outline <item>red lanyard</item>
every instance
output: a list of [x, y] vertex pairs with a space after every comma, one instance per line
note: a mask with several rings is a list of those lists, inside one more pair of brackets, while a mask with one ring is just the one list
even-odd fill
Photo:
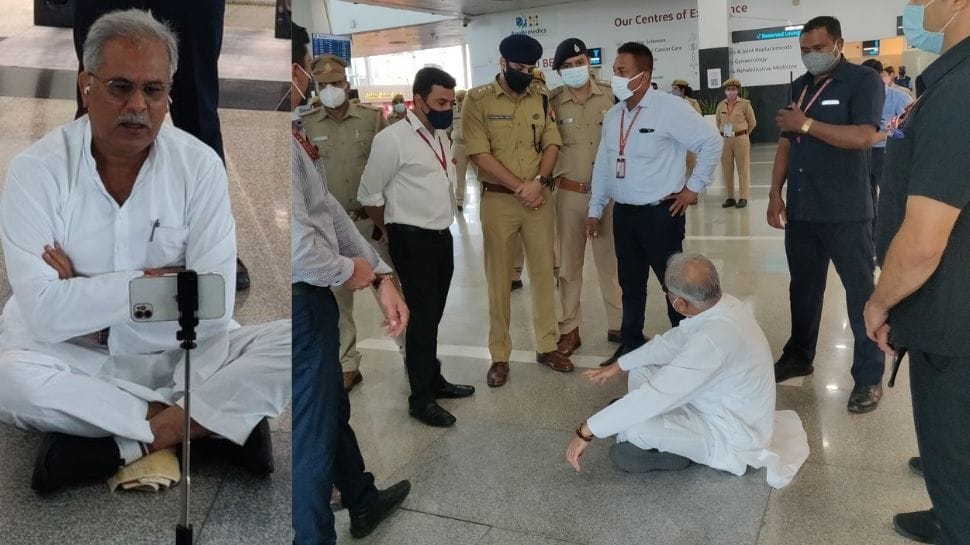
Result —
[[[422, 138], [432, 151], [439, 163], [447, 175], [448, 170], [447, 167], [447, 158], [443, 144], [439, 135], [438, 140], [441, 151], [440, 158], [437, 151], [435, 151], [432, 143], [418, 128], [417, 134]], [[410, 119], [407, 119], [408, 124], [411, 125]]]
[[619, 156], [623, 158], [626, 145], [631, 132], [640, 113], [643, 107], [639, 105], [629, 127], [624, 130], [625, 116], [625, 110], [621, 110], [621, 123], [620, 128], [619, 151]]
[[320, 159], [319, 153], [315, 147], [307, 141], [300, 131], [293, 125], [292, 129], [293, 137], [297, 140], [307, 153], [311, 160], [314, 161]]
[[832, 81], [829, 77], [825, 82], [818, 90], [807, 105], [803, 107], [803, 103], [806, 96], [808, 86], [807, 85], [804, 87], [799, 99], [798, 104], [803, 113], [807, 113], [817, 100], [821, 94]]

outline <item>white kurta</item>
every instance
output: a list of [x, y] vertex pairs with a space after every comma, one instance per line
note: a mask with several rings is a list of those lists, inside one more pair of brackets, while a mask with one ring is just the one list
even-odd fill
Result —
[[[162, 127], [125, 203], [119, 206], [103, 186], [91, 150], [91, 127], [85, 116], [50, 133], [11, 161], [0, 209], [0, 229], [8, 277], [14, 293], [4, 308], [0, 326], [0, 419], [22, 426], [91, 435], [107, 433], [149, 442], [152, 436], [143, 415], [148, 401], [172, 402], [181, 397], [183, 371], [175, 323], [135, 323], [129, 319], [128, 283], [145, 269], [181, 265], [199, 272], [219, 272], [225, 279], [226, 314], [221, 320], [203, 321], [197, 329], [199, 348], [193, 352], [193, 389], [209, 396], [200, 395], [192, 413], [200, 424], [234, 440], [244, 439], [261, 416], [282, 408], [289, 397], [288, 347], [279, 344], [290, 331], [286, 322], [245, 332], [231, 319], [235, 292], [235, 232], [224, 165], [210, 148], [184, 131], [168, 125]], [[206, 414], [206, 405], [246, 404], [234, 390], [250, 391], [237, 384], [233, 389], [207, 380], [234, 360], [261, 353], [273, 373], [263, 372], [267, 399], [255, 395], [245, 423], [228, 422], [234, 415]], [[43, 247], [58, 242], [71, 260], [77, 277], [63, 281], [42, 259]], [[108, 346], [104, 348], [80, 337], [110, 327]], [[106, 383], [128, 396], [110, 396], [97, 382]]]
[[685, 456], [701, 464], [742, 476], [749, 465], [756, 468], [768, 467], [768, 483], [777, 488], [788, 484], [808, 455], [807, 438], [797, 415], [790, 411], [775, 412], [775, 384], [771, 352], [763, 332], [748, 309], [734, 297], [725, 294], [719, 303], [701, 314], [683, 320], [680, 325], [621, 358], [619, 367], [630, 372], [628, 394], [589, 419], [588, 426], [597, 437], [615, 436], [645, 449], [655, 448]]

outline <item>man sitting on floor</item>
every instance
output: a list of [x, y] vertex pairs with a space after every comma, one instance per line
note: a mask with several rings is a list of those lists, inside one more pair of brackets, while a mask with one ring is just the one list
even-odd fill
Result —
[[176, 36], [144, 10], [107, 13], [92, 26], [84, 46], [84, 70], [77, 79], [89, 114], [55, 130], [12, 160], [0, 209], [0, 224], [6, 269], [13, 293], [0, 318], [0, 421], [45, 433], [33, 472], [32, 487], [41, 492], [108, 476], [150, 452], [171, 448], [183, 442], [183, 354], [176, 339], [177, 323], [136, 323], [129, 318], [129, 280], [190, 268], [200, 273], [217, 272], [225, 279], [225, 313], [223, 319], [201, 322], [197, 329], [198, 345], [192, 356], [192, 438], [214, 435], [244, 447], [229, 451], [248, 470], [262, 474], [274, 470], [267, 418], [279, 415], [290, 399], [290, 326], [287, 320], [242, 329], [233, 321], [236, 245], [225, 168], [213, 150], [184, 131], [164, 124], [177, 57]]
[[775, 387], [771, 352], [763, 332], [746, 306], [731, 295], [722, 295], [719, 277], [714, 265], [702, 255], [681, 253], [670, 257], [666, 272], [667, 296], [675, 310], [687, 317], [680, 325], [621, 358], [606, 368], [586, 372], [583, 376], [600, 385], [623, 371], [629, 371], [629, 392], [581, 424], [567, 451], [567, 461], [579, 472], [581, 456], [593, 437], [605, 438], [616, 434], [619, 441], [610, 448], [610, 458], [620, 469], [630, 472], [683, 469], [693, 462], [742, 476], [748, 467], [768, 467], [768, 483], [778, 488], [787, 484], [808, 455], [807, 439], [798, 416], [788, 410], [775, 414]]

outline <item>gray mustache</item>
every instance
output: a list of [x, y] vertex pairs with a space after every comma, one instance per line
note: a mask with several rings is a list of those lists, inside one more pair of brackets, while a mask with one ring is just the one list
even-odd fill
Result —
[[115, 124], [117, 126], [124, 124], [136, 124], [148, 128], [152, 127], [151, 126], [150, 120], [146, 114], [142, 114], [131, 112], [127, 112], [122, 114], [116, 119]]

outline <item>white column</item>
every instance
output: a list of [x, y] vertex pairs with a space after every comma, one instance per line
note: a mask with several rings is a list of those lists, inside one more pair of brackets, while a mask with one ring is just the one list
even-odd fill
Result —
[[292, 3], [292, 15], [293, 21], [307, 29], [309, 33], [332, 34], [329, 2], [333, 0], [294, 0]]
[[698, 0], [698, 29], [699, 49], [723, 48], [730, 46], [729, 14], [730, 4], [729, 0]]

